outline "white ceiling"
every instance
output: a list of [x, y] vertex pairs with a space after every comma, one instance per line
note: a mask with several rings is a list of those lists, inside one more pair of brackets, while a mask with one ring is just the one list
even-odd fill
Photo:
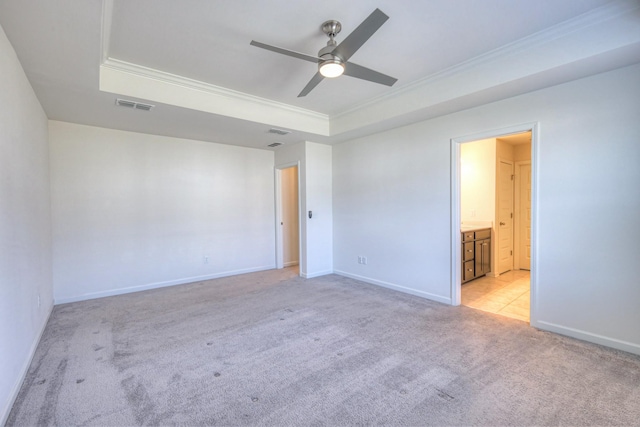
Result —
[[[514, 95], [624, 65], [640, 61], [640, 32], [617, 29], [618, 33], [606, 34], [614, 20], [623, 20], [623, 29], [640, 23], [638, 0], [403, 0], [299, 1], [281, 0], [0, 0], [0, 23], [7, 34], [49, 118], [68, 122], [262, 148], [274, 141], [289, 143], [305, 140], [330, 143]], [[336, 41], [340, 42], [377, 7], [391, 17], [350, 60], [399, 79], [392, 88], [345, 76], [321, 82], [306, 98], [296, 96], [317, 70], [314, 64], [250, 46], [251, 39], [313, 55], [328, 41], [319, 26], [327, 19], [339, 19], [343, 28]], [[101, 64], [106, 61], [131, 65], [137, 71], [125, 73], [127, 78], [150, 71], [204, 84], [209, 97], [214, 92], [218, 101], [192, 101], [188, 92], [179, 92], [176, 85], [159, 89], [152, 73], [144, 76], [151, 89], [132, 80], [118, 86], [118, 95], [99, 90], [101, 82], [111, 82]], [[304, 125], [281, 126], [297, 122], [298, 118], [276, 119], [289, 114], [318, 114], [317, 120], [326, 122], [326, 133]], [[115, 107], [115, 97], [142, 100], [158, 106], [149, 113]], [[500, 66], [499, 81], [481, 80], [489, 75], [481, 67], [499, 58], [511, 66]], [[527, 51], [531, 58], [543, 48], [560, 54], [543, 56], [529, 64], [517, 55]], [[265, 132], [272, 126], [294, 129], [293, 133], [282, 138]], [[223, 107], [235, 101], [249, 103], [228, 115]], [[407, 102], [411, 93], [415, 98], [420, 91], [435, 96]], [[266, 105], [276, 113], [258, 119]], [[589, 35], [600, 31], [598, 44], [588, 40]], [[459, 91], [449, 95], [444, 83]], [[464, 84], [454, 83], [466, 73]], [[207, 107], [219, 101], [220, 107]], [[242, 111], [255, 110], [253, 116]]]

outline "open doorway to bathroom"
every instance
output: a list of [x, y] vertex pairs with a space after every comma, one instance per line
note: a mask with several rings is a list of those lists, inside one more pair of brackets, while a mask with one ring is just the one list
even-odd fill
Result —
[[278, 269], [285, 268], [295, 269], [297, 274], [300, 274], [300, 208], [299, 185], [299, 168], [297, 163], [276, 168], [276, 266]]
[[461, 285], [461, 304], [474, 308], [530, 322], [531, 214], [531, 131], [518, 133], [468, 142], [460, 145], [460, 177]]

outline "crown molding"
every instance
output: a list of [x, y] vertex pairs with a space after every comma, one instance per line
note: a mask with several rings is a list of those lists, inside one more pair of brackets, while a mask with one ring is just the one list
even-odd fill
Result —
[[102, 3], [101, 36], [100, 55], [100, 64], [102, 64], [108, 59], [110, 42], [111, 35], [111, 31], [113, 12], [113, 0], [103, 0]]
[[112, 58], [107, 58], [101, 66], [116, 70], [170, 84], [188, 89], [196, 90], [225, 98], [234, 99], [259, 105], [266, 106], [321, 120], [329, 120], [329, 116], [325, 114], [256, 96], [215, 85], [143, 66]]
[[584, 29], [624, 15], [640, 8], [640, 3], [636, 0], [618, 0], [559, 23], [553, 26], [457, 64], [440, 71], [399, 87], [393, 90], [354, 105], [340, 112], [331, 115], [330, 120], [336, 119], [353, 114], [379, 103], [400, 97], [405, 94], [419, 90], [423, 90], [437, 82], [457, 75], [474, 68], [482, 66], [500, 59], [519, 55], [558, 39], [565, 37]]
[[279, 127], [284, 129], [300, 131], [322, 136], [329, 136], [330, 122], [327, 115], [231, 90], [188, 78], [109, 58], [99, 68], [99, 90], [106, 92], [178, 107]]

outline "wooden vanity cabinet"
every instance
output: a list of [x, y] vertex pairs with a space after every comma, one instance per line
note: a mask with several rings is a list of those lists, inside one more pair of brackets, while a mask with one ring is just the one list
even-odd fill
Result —
[[462, 283], [466, 282], [485, 275], [491, 271], [491, 228], [462, 232]]

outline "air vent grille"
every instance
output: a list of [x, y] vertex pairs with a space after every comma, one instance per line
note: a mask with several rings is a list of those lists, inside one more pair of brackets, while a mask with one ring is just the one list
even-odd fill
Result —
[[290, 131], [284, 130], [282, 129], [272, 128], [267, 132], [270, 133], [280, 135], [286, 135], [292, 132]]
[[275, 142], [273, 143], [268, 145], [268, 147], [277, 147], [282, 145], [284, 144], [279, 142]]
[[122, 107], [135, 109], [145, 111], [150, 111], [153, 107], [154, 109], [154, 105], [147, 104], [134, 101], [127, 100], [121, 99], [116, 99], [116, 105]]

